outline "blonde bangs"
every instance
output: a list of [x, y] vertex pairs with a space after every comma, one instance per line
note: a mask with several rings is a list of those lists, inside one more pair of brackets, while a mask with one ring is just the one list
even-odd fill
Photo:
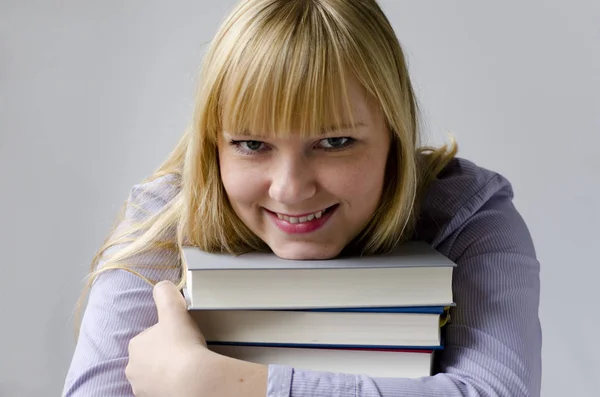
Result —
[[236, 39], [223, 72], [223, 78], [218, 97], [218, 118], [220, 128], [233, 134], [249, 133], [258, 135], [283, 136], [293, 133], [302, 136], [314, 136], [322, 134], [328, 129], [354, 125], [346, 87], [347, 62], [341, 54], [348, 55], [349, 49], [343, 48], [343, 42], [326, 12], [318, 4], [298, 1], [272, 3], [247, 24]]

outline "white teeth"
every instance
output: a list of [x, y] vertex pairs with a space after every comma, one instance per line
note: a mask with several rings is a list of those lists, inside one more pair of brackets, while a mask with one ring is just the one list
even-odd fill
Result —
[[284, 215], [277, 213], [277, 215], [278, 219], [283, 220], [292, 224], [295, 224], [308, 222], [314, 220], [315, 218], [318, 219], [322, 217], [324, 211], [318, 211], [318, 212], [305, 216], [300, 217], [296, 217]]

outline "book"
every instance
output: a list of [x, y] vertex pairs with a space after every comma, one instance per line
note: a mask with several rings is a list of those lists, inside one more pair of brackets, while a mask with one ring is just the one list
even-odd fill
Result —
[[453, 304], [451, 285], [454, 263], [424, 242], [415, 242], [402, 243], [397, 249], [387, 254], [337, 258], [326, 260], [289, 260], [280, 258], [271, 253], [250, 253], [237, 256], [203, 251], [196, 247], [184, 247], [184, 258], [187, 274], [185, 293], [189, 309], [218, 310], [342, 308], [431, 306], [449, 306]]
[[302, 370], [332, 372], [338, 372], [376, 377], [394, 377], [417, 378], [431, 375], [434, 351], [411, 350], [345, 349], [313, 348], [248, 346], [209, 345], [208, 348], [217, 353], [230, 357], [246, 361], [267, 365], [272, 364], [289, 366]]
[[437, 313], [405, 311], [400, 308], [396, 310], [342, 310], [338, 311], [328, 310], [194, 310], [190, 312], [202, 331], [207, 343], [306, 347], [317, 346], [361, 348], [359, 347], [431, 349], [441, 349], [440, 324], [443, 307]]
[[191, 314], [200, 327], [210, 349], [226, 356], [257, 363], [286, 365], [304, 370], [350, 373], [378, 377], [399, 377], [414, 378], [431, 375], [434, 351], [443, 349], [441, 328], [449, 319], [447, 308], [454, 305], [452, 297], [452, 275], [455, 264], [423, 241], [403, 244], [389, 254], [357, 257], [343, 257], [327, 260], [286, 260], [269, 253], [251, 253], [238, 256], [208, 253], [193, 247], [184, 247], [184, 268], [187, 272], [187, 283], [183, 291]]

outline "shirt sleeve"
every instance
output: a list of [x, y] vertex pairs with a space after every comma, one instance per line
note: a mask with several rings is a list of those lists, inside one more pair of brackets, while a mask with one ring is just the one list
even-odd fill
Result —
[[500, 192], [494, 195], [477, 210], [464, 208], [474, 213], [436, 247], [457, 263], [453, 278], [453, 289], [456, 306], [451, 311], [451, 320], [446, 329], [445, 349], [440, 353], [438, 370], [435, 375], [416, 379], [396, 378], [376, 378], [359, 375], [310, 371], [275, 365], [269, 366], [268, 397], [306, 397], [310, 396], [355, 397], [390, 397], [465, 396], [474, 397], [511, 396], [540, 396], [541, 368], [541, 329], [538, 316], [539, 296], [539, 266], [529, 232], [523, 220], [513, 205], [509, 194]]
[[[99, 275], [91, 288], [86, 309], [84, 313], [76, 346], [66, 377], [62, 396], [67, 397], [133, 397], [133, 393], [125, 374], [125, 368], [128, 362], [128, 345], [130, 340], [145, 329], [157, 323], [157, 315], [152, 293], [152, 286], [136, 275], [121, 269], [107, 270]], [[132, 189], [124, 221], [119, 227], [123, 227], [133, 221], [140, 221], [164, 208], [169, 199], [170, 191], [162, 188], [157, 190], [162, 181], [157, 181], [151, 184], [137, 185]], [[136, 258], [136, 264], [144, 265], [144, 269], [135, 269], [149, 279], [158, 280], [167, 279], [176, 281], [179, 276], [179, 270], [167, 267], [177, 265], [177, 255], [168, 249], [157, 249], [150, 254], [140, 253]], [[112, 247], [109, 251], [114, 251], [122, 247]], [[106, 262], [100, 261], [99, 268]]]

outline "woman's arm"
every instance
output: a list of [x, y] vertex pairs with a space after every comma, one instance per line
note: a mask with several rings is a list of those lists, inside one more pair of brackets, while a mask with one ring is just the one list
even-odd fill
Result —
[[[128, 360], [128, 343], [136, 335], [157, 322], [156, 308], [152, 294], [152, 286], [137, 276], [123, 270], [109, 270], [99, 275], [90, 291], [87, 307], [83, 316], [78, 340], [64, 384], [63, 397], [133, 397], [130, 385], [125, 376], [125, 370]], [[124, 227], [131, 222], [140, 221], [162, 209], [177, 191], [167, 176], [149, 183], [134, 187], [131, 192], [125, 218], [119, 229]], [[136, 258], [139, 263], [149, 267], [139, 271], [147, 277], [158, 280], [166, 279], [175, 281], [179, 276], [179, 269], [165, 269], [166, 265], [176, 265], [177, 257], [173, 252], [166, 250], [156, 250], [151, 254], [143, 254]], [[99, 267], [103, 266], [105, 262], [100, 262]]]
[[440, 373], [434, 376], [417, 379], [385, 379], [336, 373], [323, 373], [270, 365], [268, 385], [268, 397], [297, 397], [320, 396], [354, 397], [463, 396], [511, 396], [539, 396], [541, 375], [541, 331], [538, 316], [539, 294], [539, 266], [529, 232], [523, 220], [513, 206], [509, 192], [504, 190], [494, 195], [482, 207], [439, 245], [438, 249], [456, 262], [453, 285], [456, 306], [452, 311], [451, 323], [447, 328], [445, 349], [440, 358]]

